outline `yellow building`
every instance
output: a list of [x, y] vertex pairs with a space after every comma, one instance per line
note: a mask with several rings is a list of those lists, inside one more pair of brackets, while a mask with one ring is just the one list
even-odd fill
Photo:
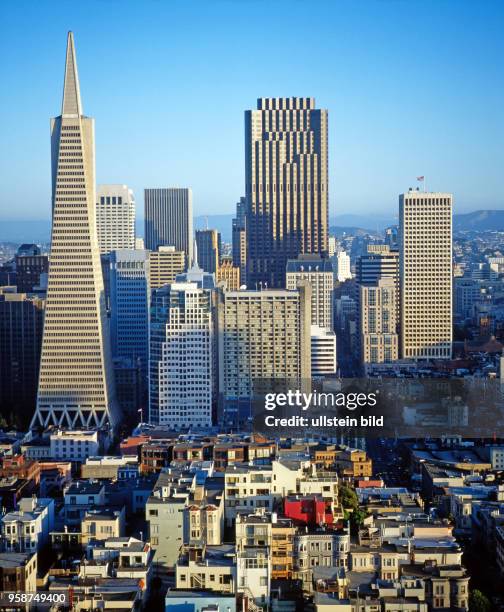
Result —
[[240, 286], [240, 268], [233, 265], [231, 258], [226, 257], [223, 258], [219, 267], [217, 271], [217, 281], [219, 282], [224, 281], [228, 290], [233, 291], [237, 291]]
[[151, 289], [156, 289], [168, 284], [174, 283], [176, 275], [181, 274], [185, 269], [185, 253], [182, 251], [176, 251], [174, 246], [162, 246], [156, 251], [149, 252], [149, 283]]

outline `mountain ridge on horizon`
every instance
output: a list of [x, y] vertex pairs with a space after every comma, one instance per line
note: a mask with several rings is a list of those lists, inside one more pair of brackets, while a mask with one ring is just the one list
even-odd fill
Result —
[[[20, 219], [0, 220], [0, 241], [17, 243], [30, 242], [48, 242], [50, 238], [50, 220]], [[504, 231], [504, 209], [482, 209], [466, 213], [454, 214], [454, 229], [459, 230], [494, 230]], [[329, 222], [330, 228], [358, 229], [364, 231], [374, 232], [383, 230], [388, 226], [398, 224], [398, 218], [391, 215], [363, 215], [347, 213], [330, 217]], [[215, 215], [198, 215], [194, 217], [194, 229], [205, 229], [208, 222], [208, 228], [219, 230], [225, 242], [230, 242], [232, 233], [231, 224], [234, 214], [217, 214]], [[143, 219], [137, 219], [137, 231], [139, 235], [143, 234]]]

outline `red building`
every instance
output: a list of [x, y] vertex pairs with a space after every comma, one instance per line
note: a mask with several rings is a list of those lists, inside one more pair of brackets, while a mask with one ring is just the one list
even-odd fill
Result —
[[40, 468], [38, 462], [33, 460], [27, 460], [22, 454], [3, 457], [0, 464], [0, 478], [8, 478], [13, 477], [29, 481], [33, 481], [35, 485], [38, 485], [40, 480]]
[[314, 526], [323, 524], [326, 525], [331, 525], [335, 522], [330, 501], [324, 500], [322, 497], [315, 495], [303, 497], [297, 496], [289, 496], [284, 499], [284, 516], [293, 520], [299, 525], [303, 525]]

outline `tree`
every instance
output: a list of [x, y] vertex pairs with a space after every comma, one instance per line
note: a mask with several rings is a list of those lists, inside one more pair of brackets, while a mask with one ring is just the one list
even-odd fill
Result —
[[339, 494], [340, 502], [344, 509], [349, 509], [353, 510], [357, 509], [359, 505], [358, 501], [358, 497], [353, 489], [347, 486], [341, 486], [339, 490]]
[[469, 612], [491, 612], [492, 606], [490, 601], [487, 596], [480, 591], [476, 589], [470, 593], [469, 602]]

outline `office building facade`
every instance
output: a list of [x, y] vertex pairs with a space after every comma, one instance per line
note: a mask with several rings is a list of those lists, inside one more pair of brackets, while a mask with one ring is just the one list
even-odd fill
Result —
[[295, 259], [301, 253], [328, 254], [328, 138], [327, 134], [328, 112], [315, 107], [314, 98], [288, 98], [262, 98], [257, 100], [257, 109], [245, 112], [246, 228], [247, 242], [247, 275], [249, 288], [255, 288], [260, 283], [269, 287], [284, 287], [287, 259]]
[[83, 115], [81, 102], [73, 35], [68, 34], [62, 113], [51, 122], [52, 144], [52, 234], [46, 306], [36, 411], [31, 424], [32, 429], [56, 425], [63, 427], [113, 427], [120, 420], [115, 399], [108, 324], [96, 228], [95, 205], [94, 120]]
[[299, 281], [307, 280], [311, 286], [311, 310], [312, 316], [311, 323], [319, 327], [333, 329], [333, 300], [334, 278], [332, 265], [330, 259], [311, 255], [301, 255], [295, 260], [289, 260], [287, 263], [286, 278], [286, 289], [293, 290], [297, 288]]
[[262, 379], [272, 379], [289, 380], [296, 384], [311, 377], [310, 329], [311, 325], [311, 286], [305, 281], [300, 281], [297, 290], [219, 291], [217, 316], [218, 336], [219, 418], [228, 425], [240, 426], [250, 417], [251, 403], [255, 381]]
[[149, 391], [149, 422], [161, 425], [169, 425], [177, 430], [208, 427], [212, 425], [213, 407], [215, 396], [215, 354], [213, 308], [213, 292], [203, 288], [192, 282], [177, 282], [153, 291], [152, 295], [150, 324]]
[[311, 376], [315, 378], [335, 375], [337, 370], [337, 353], [336, 336], [332, 329], [324, 328], [311, 324]]
[[235, 291], [240, 288], [240, 268], [234, 265], [232, 258], [228, 257], [223, 257], [218, 269], [217, 274], [217, 282], [225, 282], [227, 290]]
[[380, 277], [373, 283], [359, 285], [359, 304], [360, 308], [359, 317], [361, 341], [361, 363], [366, 364], [389, 362], [397, 360], [399, 356], [399, 339], [397, 331], [397, 305], [398, 297], [396, 281], [391, 277]]
[[186, 258], [186, 265], [193, 261], [193, 224], [192, 191], [188, 188], [157, 188], [144, 190], [145, 205], [145, 248], [155, 252], [160, 246], [174, 246], [176, 251], [184, 251]]
[[399, 196], [400, 227], [399, 232], [400, 254], [401, 330], [401, 357], [407, 359], [430, 359], [435, 358], [450, 359], [452, 350], [452, 195], [447, 193], [428, 193], [412, 190]]
[[2, 415], [6, 422], [15, 425], [20, 430], [25, 430], [29, 425], [35, 408], [42, 337], [45, 301], [38, 297], [14, 292], [13, 288], [0, 288], [0, 403]]
[[197, 248], [198, 265], [206, 272], [216, 274], [219, 268], [220, 256], [222, 252], [221, 237], [220, 233], [214, 229], [207, 229], [203, 230], [196, 230], [195, 237]]
[[122, 249], [113, 251], [110, 256], [110, 289], [112, 354], [114, 358], [121, 357], [130, 359], [134, 362], [139, 362], [143, 371], [147, 374], [148, 346], [149, 299], [150, 294], [149, 281], [149, 259], [146, 250]]
[[96, 206], [96, 218], [98, 242], [101, 255], [120, 249], [135, 249], [135, 226], [136, 212], [133, 191], [126, 185], [99, 185], [97, 189]]
[[186, 256], [184, 251], [177, 251], [173, 246], [160, 246], [158, 250], [149, 252], [149, 284], [151, 289], [155, 289], [174, 282], [177, 275], [182, 273], [186, 267]]

